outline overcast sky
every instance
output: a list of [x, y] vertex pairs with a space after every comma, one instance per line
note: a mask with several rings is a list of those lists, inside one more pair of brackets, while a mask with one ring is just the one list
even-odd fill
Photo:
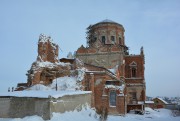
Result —
[[60, 47], [59, 58], [66, 57], [68, 53], [76, 51], [82, 44], [86, 47], [86, 29], [90, 24], [94, 24], [105, 19], [109, 19], [114, 21], [123, 25], [125, 29], [125, 43], [130, 49], [131, 54], [140, 54], [140, 47], [143, 46], [145, 55], [145, 77], [148, 96], [180, 96], [180, 20], [180, 0], [28, 0], [0, 0], [0, 83], [0, 92], [7, 91], [8, 87], [16, 86], [17, 83], [25, 82], [27, 81], [26, 72], [30, 69], [32, 62], [36, 61], [37, 53], [37, 44], [39, 36], [42, 33], [50, 35], [53, 39]]

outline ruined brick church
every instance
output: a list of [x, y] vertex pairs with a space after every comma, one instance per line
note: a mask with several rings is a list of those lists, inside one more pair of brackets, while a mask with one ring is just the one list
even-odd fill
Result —
[[120, 24], [110, 20], [104, 20], [104, 21], [91, 25], [87, 29], [87, 45], [85, 48], [83, 45], [78, 48], [73, 58], [66, 58], [58, 59], [58, 45], [54, 43], [51, 38], [40, 34], [38, 45], [38, 53], [37, 60], [32, 64], [31, 69], [27, 72], [28, 80], [26, 84], [18, 84], [17, 90], [22, 90], [36, 84], [42, 84], [46, 85], [52, 83], [53, 80], [59, 77], [68, 76], [77, 76], [78, 70], [83, 68], [85, 72], [82, 72], [84, 75], [80, 82], [82, 86], [80, 90], [88, 91], [92, 91], [91, 102], [91, 106], [99, 109], [102, 107], [107, 108], [109, 114], [123, 115], [131, 110], [135, 110], [144, 111], [144, 103], [146, 95], [146, 88], [144, 74], [144, 66], [145, 62], [144, 57], [143, 46], [140, 50], [140, 54], [136, 55], [129, 54], [128, 49], [125, 43], [124, 34], [125, 30], [123, 26]]

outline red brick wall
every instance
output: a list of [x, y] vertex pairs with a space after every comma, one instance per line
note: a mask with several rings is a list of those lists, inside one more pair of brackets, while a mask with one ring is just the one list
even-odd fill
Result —
[[143, 83], [144, 79], [139, 79], [133, 78], [135, 79], [125, 79], [125, 80], [127, 84], [130, 83]]
[[125, 114], [126, 113], [125, 110], [125, 100], [124, 96], [117, 96], [117, 111], [121, 114]]
[[[119, 90], [116, 90], [117, 97], [116, 98], [116, 104], [115, 108], [113, 105], [113, 107], [109, 105], [109, 94], [111, 90], [115, 90], [113, 89], [105, 89], [104, 86], [107, 80], [115, 80], [110, 77], [110, 76], [105, 73], [103, 74], [94, 74], [93, 77], [92, 74], [86, 74], [85, 80], [84, 80], [83, 84], [85, 84], [84, 82], [86, 81], [86, 86], [87, 84], [88, 80], [90, 84], [89, 85], [90, 87], [86, 89], [90, 89], [91, 90], [93, 94], [91, 94], [95, 97], [93, 97], [94, 101], [92, 104], [92, 106], [94, 106], [98, 109], [100, 109], [102, 107], [106, 107], [108, 110], [109, 114], [125, 114], [125, 110], [124, 106], [125, 108], [124, 101], [124, 96], [118, 96], [118, 94], [120, 94]], [[117, 81], [116, 85], [120, 85], [119, 83], [121, 82]], [[97, 82], [98, 80], [99, 78], [101, 81], [102, 82]], [[92, 82], [92, 76], [94, 79], [94, 82]]]
[[125, 78], [131, 78], [131, 70], [129, 65], [134, 61], [137, 65], [137, 70], [135, 71], [137, 71], [136, 75], [138, 75], [136, 77], [138, 78], [139, 77], [144, 79], [144, 57], [140, 55], [133, 55], [131, 56], [125, 56]]
[[[38, 57], [39, 55], [43, 61], [48, 61], [54, 63], [54, 62], [58, 62], [58, 57], [57, 59], [58, 55], [58, 45], [54, 45], [56, 44], [49, 42], [51, 41], [46, 41], [48, 42], [39, 42], [38, 45]], [[39, 57], [37, 59], [40, 61]]]

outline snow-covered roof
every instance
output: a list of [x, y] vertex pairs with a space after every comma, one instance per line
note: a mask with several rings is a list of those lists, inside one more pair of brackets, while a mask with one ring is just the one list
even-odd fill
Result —
[[146, 104], [154, 104], [154, 101], [145, 101]]
[[105, 71], [91, 71], [87, 70], [84, 72], [89, 73], [105, 73]]
[[110, 71], [114, 74], [116, 73], [116, 71], [113, 67], [112, 69], [107, 69]]
[[13, 91], [15, 92], [0, 93], [0, 97], [4, 96], [19, 97], [33, 97], [42, 98], [46, 98], [50, 97], [57, 98], [62, 97], [66, 95], [75, 95], [84, 94], [88, 94], [92, 92], [90, 91]]
[[158, 99], [164, 103], [164, 104], [168, 104], [168, 102], [167, 102], [161, 98], [156, 98]]
[[113, 88], [117, 90], [123, 91], [125, 87], [125, 85], [123, 83], [121, 86], [113, 85], [105, 85], [105, 88], [109, 89], [107, 88]]
[[107, 69], [114, 74], [116, 74], [116, 72], [118, 69], [118, 65], [117, 65], [113, 68]]
[[32, 70], [35, 72], [33, 74], [37, 72], [36, 71], [37, 71], [42, 68], [47, 68], [51, 69], [59, 66], [67, 66], [70, 64], [68, 63], [58, 62], [52, 63], [47, 61], [43, 62], [45, 61], [40, 62], [42, 61], [35, 61], [32, 65], [31, 70]]
[[138, 101], [138, 104], [144, 104], [144, 101]]
[[65, 66], [70, 64], [68, 63], [58, 62], [52, 63], [47, 61], [43, 62], [38, 61], [36, 62], [38, 67], [45, 67], [52, 68], [57, 66], [58, 65]]
[[74, 91], [81, 90], [81, 84], [78, 82], [81, 81], [84, 77], [84, 75], [80, 74], [79, 73], [77, 77], [70, 77], [66, 76], [57, 78], [53, 80], [51, 84], [47, 85], [46, 86], [42, 84], [38, 84], [34, 85], [33, 86], [26, 89], [26, 90], [30, 90], [43, 91], [55, 91], [56, 87], [56, 83], [57, 85], [57, 90], [60, 91]]

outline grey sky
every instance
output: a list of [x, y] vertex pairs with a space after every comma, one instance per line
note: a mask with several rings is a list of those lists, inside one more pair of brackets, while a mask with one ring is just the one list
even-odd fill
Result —
[[0, 0], [0, 41], [1, 45], [0, 50], [0, 79], [1, 83], [0, 88], [0, 92], [7, 91], [8, 87], [16, 86], [17, 82], [26, 82], [27, 78], [25, 74], [30, 67], [33, 61], [35, 61], [37, 56], [37, 43], [40, 32], [52, 37], [56, 43], [58, 43], [62, 51], [59, 51], [59, 58], [65, 57], [69, 51], [73, 52], [82, 45], [86, 46], [86, 41], [85, 36], [86, 29], [90, 24], [94, 24], [105, 19], [110, 19], [123, 25], [125, 29], [125, 38], [126, 44], [130, 49], [130, 54], [139, 54], [141, 46], [144, 46], [145, 56], [145, 75], [147, 90], [147, 95], [152, 96], [180, 96], [180, 50], [180, 0], [31, 0], [27, 1], [23, 0]]

